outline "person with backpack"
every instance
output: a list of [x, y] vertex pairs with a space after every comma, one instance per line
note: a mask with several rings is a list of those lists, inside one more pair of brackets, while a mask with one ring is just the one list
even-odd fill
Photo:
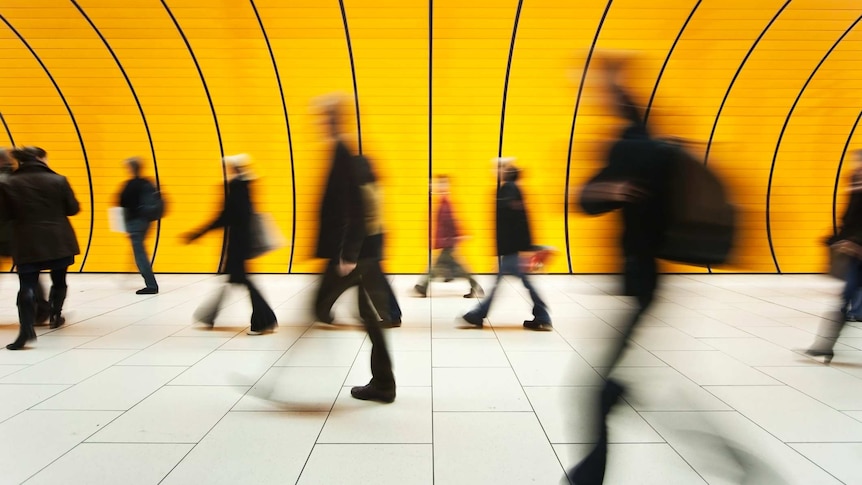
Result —
[[158, 294], [159, 289], [144, 242], [152, 222], [161, 218], [161, 198], [159, 192], [153, 183], [141, 176], [142, 168], [141, 159], [137, 157], [126, 159], [125, 163], [131, 174], [132, 178], [127, 181], [119, 196], [119, 206], [123, 208], [125, 228], [131, 242], [136, 265], [145, 282], [145, 287], [136, 291], [136, 294], [143, 295]]

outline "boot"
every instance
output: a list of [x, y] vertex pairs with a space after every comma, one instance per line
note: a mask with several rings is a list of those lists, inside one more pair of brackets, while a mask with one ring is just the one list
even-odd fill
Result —
[[40, 285], [36, 286], [34, 296], [36, 307], [35, 320], [34, 325], [42, 325], [48, 322], [50, 315], [50, 305], [45, 296], [43, 287]]
[[17, 303], [19, 316], [19, 334], [16, 340], [5, 347], [9, 350], [18, 350], [24, 347], [28, 341], [36, 341], [36, 335], [34, 327], [34, 322], [36, 310], [36, 304], [32, 290], [25, 290], [18, 293]]
[[61, 314], [61, 313], [67, 292], [67, 286], [59, 287], [52, 286], [49, 294], [50, 316], [50, 328], [53, 329], [60, 327], [65, 323], [65, 319]]

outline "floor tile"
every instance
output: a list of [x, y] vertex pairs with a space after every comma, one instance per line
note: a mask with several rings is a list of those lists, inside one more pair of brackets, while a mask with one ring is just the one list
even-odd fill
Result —
[[495, 340], [473, 339], [438, 339], [433, 343], [432, 352], [432, 366], [437, 367], [510, 367], [509, 363], [499, 342]]
[[171, 366], [192, 366], [225, 343], [229, 341], [229, 338], [197, 337], [168, 337], [149, 347], [138, 352], [118, 363], [118, 365]]
[[219, 350], [209, 354], [170, 382], [171, 385], [207, 385], [252, 386], [284, 353], [279, 351]]
[[[602, 366], [607, 365], [607, 360], [609, 353], [609, 349], [617, 345], [617, 339], [569, 339], [568, 341], [583, 359], [593, 366]], [[618, 364], [617, 365], [621, 367], [636, 366], [665, 366], [667, 365], [650, 352], [636, 345], [628, 344]]]
[[518, 328], [506, 328], [495, 327], [495, 332], [501, 345], [506, 352], [515, 351], [566, 351], [571, 350], [571, 346], [556, 332], [538, 331], [527, 330], [522, 327]]
[[113, 366], [37, 405], [34, 409], [75, 410], [127, 410], [163, 386], [185, 370], [185, 367], [153, 367], [131, 366]]
[[107, 368], [134, 353], [133, 350], [72, 349], [71, 349], [61, 354], [43, 361], [28, 368], [3, 378], [0, 383], [28, 383], [51, 384], [76, 384]]
[[614, 378], [622, 383], [626, 388], [626, 398], [633, 408], [639, 411], [702, 411], [729, 410], [728, 406], [720, 400], [675, 370], [669, 367], [625, 367], [614, 371]]
[[274, 367], [265, 374], [234, 407], [233, 411], [292, 411], [329, 412], [342, 389], [349, 369], [345, 367]]
[[295, 327], [279, 327], [276, 333], [260, 335], [249, 335], [244, 332], [237, 335], [219, 348], [219, 350], [277, 350], [284, 351], [290, 348], [305, 332], [305, 328]]
[[433, 372], [434, 379], [433, 398], [433, 408], [435, 412], [446, 411], [532, 411], [530, 404], [514, 372], [509, 368], [435, 368]]
[[166, 386], [157, 391], [90, 438], [88, 442], [149, 443], [195, 443], [201, 440], [212, 427], [219, 421], [248, 389], [240, 387], [193, 386]]
[[67, 389], [69, 385], [33, 384], [0, 384], [0, 422], [4, 421], [23, 411], [27, 410], [34, 406]]
[[797, 443], [790, 446], [835, 477], [846, 484], [862, 483], [862, 469], [858, 466], [862, 458], [862, 443]]
[[414, 485], [429, 485], [433, 484], [433, 460], [432, 445], [428, 444], [318, 444], [314, 448], [297, 485], [336, 484]]
[[601, 376], [577, 353], [573, 351], [563, 352], [542, 352], [538, 351], [526, 352], [516, 352], [508, 351], [507, 355], [522, 386], [584, 386], [597, 385], [601, 380]]
[[[746, 364], [753, 366], [802, 366], [809, 365], [812, 361], [790, 350], [759, 338], [731, 339], [700, 339], [706, 344]], [[799, 347], [805, 347], [806, 343], [800, 342]]]
[[762, 367], [758, 369], [789, 386], [836, 409], [850, 411], [855, 410], [862, 411], [862, 379], [852, 376], [837, 369], [826, 367]]
[[632, 340], [645, 349], [650, 351], [673, 350], [689, 350], [694, 351], [713, 350], [711, 347], [699, 340], [692, 337], [681, 331], [671, 327], [650, 327], [638, 326], [633, 333]]
[[280, 366], [324, 366], [347, 367], [352, 365], [365, 337], [361, 334], [357, 334], [356, 338], [344, 339], [312, 338], [301, 338], [273, 365]]
[[42, 470], [25, 484], [30, 485], [66, 483], [73, 484], [111, 485], [119, 483], [131, 485], [149, 485], [159, 483], [188, 452], [192, 448], [192, 444], [168, 444], [82, 443]]
[[654, 354], [675, 369], [699, 385], [779, 385], [782, 384], [759, 370], [717, 351], [656, 351]]
[[706, 389], [775, 436], [786, 442], [843, 442], [862, 441], [862, 423], [855, 420], [808, 396], [797, 390], [784, 386], [727, 386], [723, 387], [707, 387]]
[[0, 424], [0, 465], [3, 471], [2, 480], [6, 483], [21, 483], [66, 453], [88, 437], [110, 423], [118, 416], [120, 412], [100, 411], [26, 411]]
[[224, 417], [161, 483], [165, 485], [198, 483], [230, 485], [244, 483], [265, 485], [272, 484], [296, 483], [326, 417], [324, 413], [246, 412], [231, 412]]
[[535, 415], [531, 413], [459, 413], [441, 412], [434, 415], [434, 471], [435, 483], [457, 485], [463, 485], [547, 483], [558, 484], [564, 472]]
[[79, 347], [81, 348], [96, 349], [143, 349], [169, 336], [186, 328], [185, 324], [181, 326], [166, 325], [152, 326], [130, 325], [104, 336], [91, 341]]
[[319, 438], [317, 443], [431, 443], [431, 387], [398, 387], [396, 401], [390, 404], [356, 400], [350, 396], [350, 389], [345, 387], [340, 394]]
[[[429, 387], [432, 385], [431, 351], [390, 351], [396, 382], [398, 386], [412, 386]], [[371, 352], [362, 351], [358, 354], [345, 383], [346, 386], [358, 386], [367, 384], [371, 379], [370, 358]]]

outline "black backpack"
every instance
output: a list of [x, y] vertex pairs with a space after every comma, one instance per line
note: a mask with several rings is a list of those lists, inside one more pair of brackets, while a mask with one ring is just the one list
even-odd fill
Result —
[[165, 204], [161, 194], [161, 191], [151, 184], [150, 183], [148, 188], [144, 189], [140, 199], [139, 214], [145, 219], [149, 221], [155, 221], [160, 219], [164, 216], [165, 208]]
[[669, 141], [660, 141], [662, 151], [672, 164], [670, 172], [668, 207], [668, 220], [662, 244], [657, 255], [659, 258], [682, 263], [696, 265], [722, 264], [728, 261], [733, 244], [736, 226], [736, 210], [729, 201], [724, 185], [714, 172], [693, 154], [677, 143]]

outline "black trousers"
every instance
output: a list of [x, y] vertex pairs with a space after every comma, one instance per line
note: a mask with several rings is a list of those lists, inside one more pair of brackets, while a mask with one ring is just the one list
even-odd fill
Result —
[[[627, 343], [640, 319], [652, 304], [658, 280], [656, 260], [649, 256], [627, 256], [624, 274], [625, 280], [625, 293], [636, 298], [638, 306], [622, 328], [622, 335], [615, 340], [602, 367], [609, 367], [609, 375], [618, 364]], [[623, 387], [609, 378], [599, 393], [593, 422], [597, 424], [598, 439], [595, 447], [586, 458], [568, 473], [568, 478], [573, 485], [599, 485], [603, 483], [607, 459], [608, 435], [606, 418], [623, 392]]]
[[387, 319], [391, 317], [390, 302], [392, 291], [380, 265], [380, 260], [375, 258], [367, 258], [358, 260], [356, 268], [352, 273], [344, 277], [339, 274], [337, 259], [328, 264], [320, 285], [315, 303], [315, 308], [318, 316], [329, 316], [332, 307], [340, 295], [353, 285], [359, 285], [359, 302], [361, 319], [372, 344], [371, 359], [372, 378], [370, 383], [376, 387], [387, 390], [395, 388], [395, 381], [388, 347], [380, 323], [379, 318]]

